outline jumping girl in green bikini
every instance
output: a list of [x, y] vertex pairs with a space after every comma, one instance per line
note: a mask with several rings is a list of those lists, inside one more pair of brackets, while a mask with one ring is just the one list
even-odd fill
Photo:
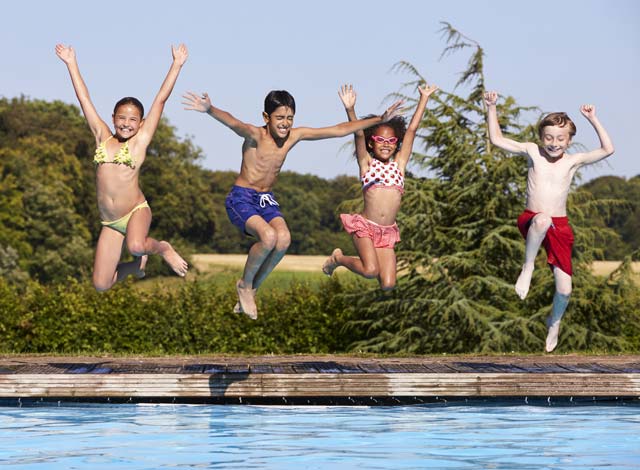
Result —
[[[107, 123], [100, 118], [90, 98], [88, 90], [81, 76], [73, 47], [58, 44], [55, 53], [67, 65], [73, 86], [85, 117], [95, 137], [97, 147], [94, 159], [96, 166], [96, 181], [98, 206], [103, 226], [97, 243], [93, 274], [93, 283], [96, 289], [102, 291], [109, 289], [118, 281], [129, 275], [143, 277], [148, 254], [159, 254], [179, 276], [185, 276], [188, 266], [168, 242], [156, 240], [148, 236], [152, 215], [138, 182], [140, 167], [144, 162], [147, 150], [160, 120], [164, 106], [171, 93], [182, 67], [188, 56], [187, 48], [183, 45], [172, 47], [173, 62], [145, 120], [143, 106], [136, 98], [126, 97], [116, 103], [113, 114], [114, 134]], [[120, 264], [123, 243], [136, 260]]]

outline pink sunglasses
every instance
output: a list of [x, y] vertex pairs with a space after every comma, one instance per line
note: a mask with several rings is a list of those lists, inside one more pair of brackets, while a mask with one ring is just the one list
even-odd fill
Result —
[[397, 143], [398, 142], [398, 138], [394, 136], [394, 137], [385, 138], [385, 137], [378, 135], [373, 135], [372, 134], [371, 139], [372, 140], [379, 144], [388, 143], [392, 145]]

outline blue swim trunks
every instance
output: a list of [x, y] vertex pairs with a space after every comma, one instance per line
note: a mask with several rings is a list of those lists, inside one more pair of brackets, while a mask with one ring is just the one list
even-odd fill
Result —
[[249, 218], [255, 215], [262, 217], [267, 223], [276, 217], [284, 217], [279, 209], [279, 205], [275, 199], [272, 192], [259, 192], [253, 189], [234, 185], [228, 195], [225, 201], [225, 207], [229, 218], [232, 223], [241, 230], [246, 233], [245, 228], [246, 223]]

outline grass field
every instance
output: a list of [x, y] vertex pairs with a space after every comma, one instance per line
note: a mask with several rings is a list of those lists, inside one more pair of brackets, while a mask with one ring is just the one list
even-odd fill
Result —
[[[320, 269], [327, 256], [291, 255], [286, 255], [266, 281], [264, 288], [284, 287], [295, 281], [300, 282], [307, 282], [313, 285], [319, 285], [327, 278]], [[209, 280], [216, 283], [224, 283], [233, 284], [241, 275], [246, 259], [246, 254], [198, 254], [190, 256], [193, 266], [186, 280], [193, 280], [198, 279], [204, 281]], [[168, 286], [177, 285], [184, 280], [177, 277], [171, 276], [167, 277], [155, 277], [136, 283], [141, 289], [153, 288], [159, 285]], [[596, 261], [593, 266], [593, 274], [600, 276], [608, 275], [621, 263], [616, 261]], [[345, 267], [340, 267], [335, 271], [343, 280], [368, 283], [376, 283], [376, 280], [366, 280], [350, 272]], [[635, 262], [633, 266], [635, 283], [640, 287], [640, 262]]]
[[[204, 273], [218, 270], [222, 268], [235, 268], [242, 269], [246, 260], [246, 254], [197, 254], [192, 256], [193, 262], [198, 271]], [[286, 255], [276, 268], [275, 271], [298, 272], [320, 272], [322, 265], [327, 257], [323, 256], [291, 255]], [[595, 275], [605, 276], [609, 274], [619, 266], [620, 261], [595, 261], [592, 270]], [[633, 270], [636, 275], [640, 275], [640, 261], [633, 263]], [[340, 266], [339, 271], [346, 271], [346, 269]]]

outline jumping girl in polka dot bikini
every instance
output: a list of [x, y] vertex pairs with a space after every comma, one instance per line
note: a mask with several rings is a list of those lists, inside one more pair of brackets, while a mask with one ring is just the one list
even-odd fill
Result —
[[[364, 209], [361, 214], [341, 214], [341, 219], [346, 232], [351, 233], [358, 257], [345, 256], [340, 248], [336, 248], [322, 266], [323, 272], [330, 276], [338, 266], [343, 266], [355, 273], [370, 279], [377, 278], [383, 291], [393, 289], [396, 283], [396, 258], [393, 245], [400, 240], [396, 219], [404, 189], [404, 179], [405, 169], [412, 152], [413, 142], [429, 98], [439, 87], [425, 85], [418, 88], [420, 98], [413, 116], [407, 128], [404, 118], [396, 117], [387, 122], [355, 133], [355, 151], [359, 167], [363, 189]], [[351, 85], [343, 85], [339, 93], [350, 121], [357, 119], [354, 108], [356, 100], [356, 95]]]

